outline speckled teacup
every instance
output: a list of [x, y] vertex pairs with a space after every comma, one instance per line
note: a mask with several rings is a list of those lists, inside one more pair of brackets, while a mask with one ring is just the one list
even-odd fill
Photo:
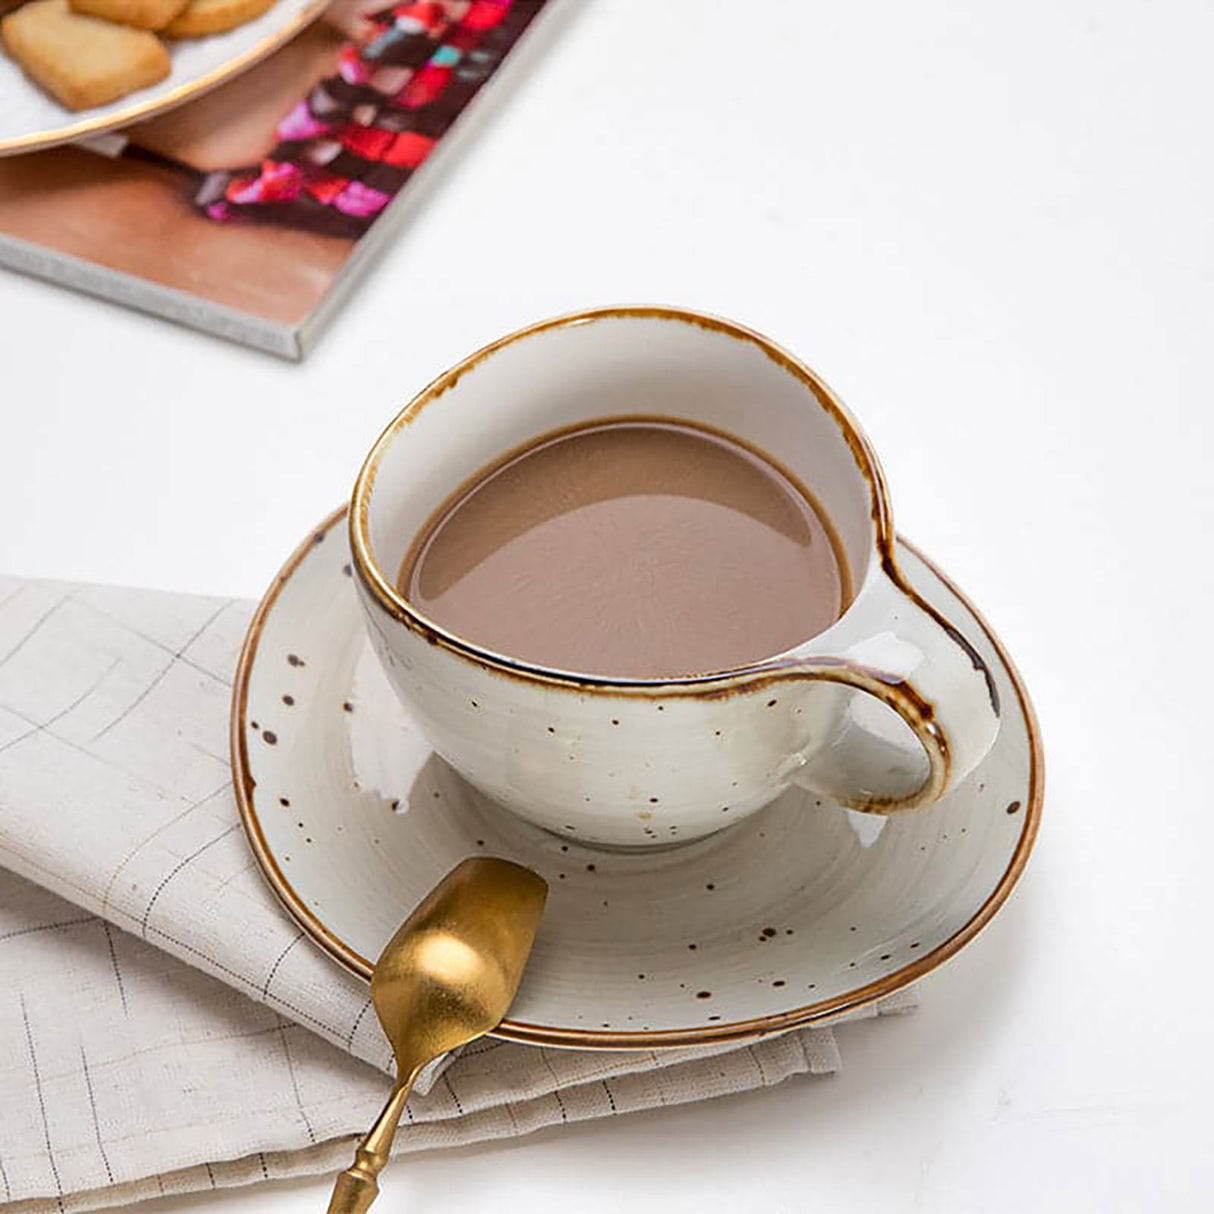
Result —
[[[596, 845], [639, 847], [695, 840], [756, 812], [795, 781], [858, 809], [882, 813], [930, 805], [964, 778], [989, 750], [998, 729], [998, 696], [981, 656], [902, 578], [895, 561], [895, 535], [882, 475], [868, 442], [841, 404], [811, 370], [756, 333], [726, 321], [668, 308], [629, 307], [594, 310], [534, 325], [488, 346], [439, 377], [408, 404], [374, 444], [355, 485], [350, 516], [351, 542], [370, 638], [393, 686], [436, 751], [464, 777], [505, 808], [547, 829]], [[430, 621], [396, 589], [394, 576], [415, 536], [450, 493], [503, 453], [551, 431], [624, 414], [706, 424], [758, 449], [810, 489], [836, 532], [855, 593], [835, 624], [791, 650], [744, 669], [665, 681], [615, 679], [544, 669], [481, 648]]]

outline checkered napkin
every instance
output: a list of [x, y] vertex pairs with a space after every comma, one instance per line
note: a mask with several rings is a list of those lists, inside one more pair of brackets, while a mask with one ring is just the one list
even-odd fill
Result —
[[[231, 674], [252, 607], [241, 601], [0, 578], [0, 1200], [23, 1212], [124, 1206], [143, 1198], [339, 1169], [349, 1160], [352, 1137], [367, 1128], [385, 1098], [392, 1057], [370, 1005], [367, 988], [316, 950], [265, 887], [242, 837], [229, 777], [226, 741]], [[662, 1052], [609, 1053], [546, 1049], [484, 1039], [434, 1071], [411, 1100], [397, 1148], [411, 1150], [517, 1136], [556, 1123], [610, 1116], [773, 1085], [793, 1075], [831, 1073], [841, 1064], [831, 1029], [815, 1027], [745, 1045]], [[904, 1011], [915, 1001], [904, 993], [868, 1014]]]

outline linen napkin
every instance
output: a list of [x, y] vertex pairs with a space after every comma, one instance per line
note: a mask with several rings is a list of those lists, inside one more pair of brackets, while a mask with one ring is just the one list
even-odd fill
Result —
[[[239, 601], [61, 583], [0, 579], [0, 868], [0, 1002], [0, 1199], [17, 1212], [87, 1210], [156, 1196], [338, 1169], [383, 1102], [392, 1055], [371, 1008], [368, 989], [315, 949], [266, 888], [244, 841], [230, 784], [227, 753], [228, 704], [236, 658], [253, 606]], [[814, 1027], [755, 1042], [674, 1051], [611, 1053], [540, 1048], [485, 1039], [429, 1074], [409, 1104], [398, 1150], [459, 1145], [522, 1134], [550, 1125], [699, 1100], [839, 1069], [840, 1059], [832, 1029]], [[862, 1014], [901, 1012], [915, 1005], [907, 991]]]

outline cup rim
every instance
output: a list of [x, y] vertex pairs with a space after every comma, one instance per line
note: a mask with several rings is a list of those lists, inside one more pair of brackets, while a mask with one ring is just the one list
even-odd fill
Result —
[[770, 657], [742, 667], [675, 678], [645, 679], [586, 674], [545, 667], [495, 652], [446, 629], [418, 609], [401, 594], [373, 556], [367, 516], [380, 462], [387, 449], [422, 410], [455, 386], [463, 376], [500, 351], [532, 336], [610, 319], [659, 319], [687, 324], [750, 343], [788, 373], [796, 377], [839, 427], [858, 471], [869, 487], [871, 518], [878, 557], [886, 572], [894, 572], [895, 533], [885, 478], [872, 446], [848, 409], [814, 370], [788, 351], [755, 330], [728, 319], [690, 309], [661, 305], [608, 305], [566, 313], [519, 328], [483, 346], [446, 370], [413, 396], [379, 434], [361, 465], [351, 496], [348, 529], [354, 567], [364, 588], [389, 616], [431, 642], [481, 666], [527, 682], [577, 688], [599, 688], [638, 692], [678, 689], [702, 690], [707, 686], [777, 669]]

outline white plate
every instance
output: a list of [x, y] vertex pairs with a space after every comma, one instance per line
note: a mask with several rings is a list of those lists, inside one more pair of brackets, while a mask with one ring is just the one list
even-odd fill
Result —
[[764, 812], [701, 842], [647, 854], [595, 851], [548, 834], [490, 804], [432, 753], [408, 720], [369, 651], [351, 577], [343, 510], [326, 521], [292, 556], [254, 617], [239, 669], [233, 707], [232, 748], [238, 798], [250, 842], [267, 879], [306, 932], [336, 959], [363, 978], [400, 921], [445, 872], [467, 854], [495, 854], [527, 864], [549, 880], [550, 900], [521, 991], [498, 1035], [521, 1041], [586, 1048], [653, 1048], [749, 1037], [829, 1018], [907, 986], [967, 943], [1003, 903], [1025, 865], [1037, 829], [1042, 799], [1041, 745], [1026, 693], [997, 640], [959, 593], [903, 542], [898, 563], [918, 589], [962, 628], [993, 669], [1004, 711], [994, 751], [959, 789], [932, 809], [889, 818], [865, 817], [792, 789]]
[[153, 116], [196, 97], [257, 63], [299, 32], [322, 12], [329, 0], [279, 0], [264, 15], [223, 34], [168, 42], [173, 66], [169, 76], [158, 84], [128, 95], [108, 105], [82, 111], [67, 110], [25, 76], [18, 64], [0, 50], [0, 155], [30, 151], [119, 128]]

